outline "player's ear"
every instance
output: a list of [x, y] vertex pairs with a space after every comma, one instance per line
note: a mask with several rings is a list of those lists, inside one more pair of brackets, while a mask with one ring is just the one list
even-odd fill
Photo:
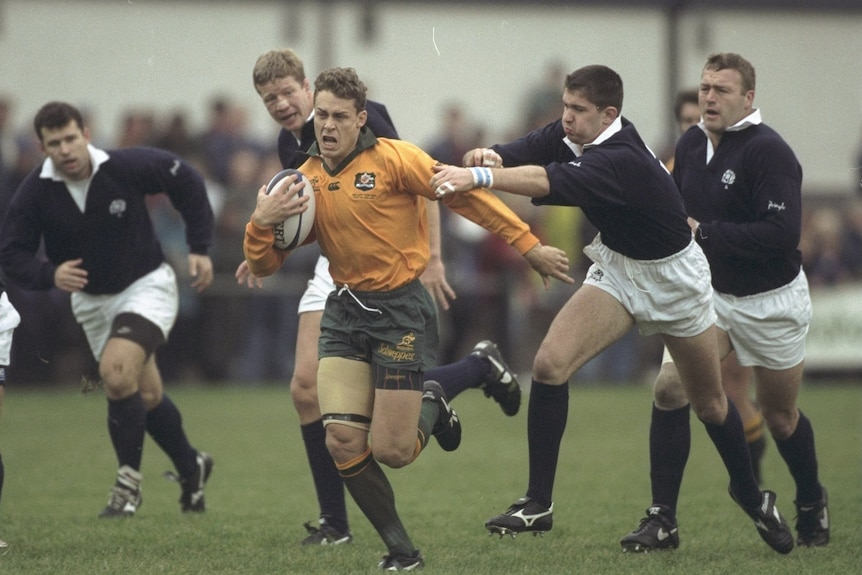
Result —
[[612, 106], [607, 106], [601, 110], [602, 117], [604, 125], [610, 125], [619, 115], [619, 111], [616, 107]]
[[363, 110], [358, 113], [357, 117], [358, 121], [358, 125], [361, 129], [366, 123], [367, 119], [367, 110]]

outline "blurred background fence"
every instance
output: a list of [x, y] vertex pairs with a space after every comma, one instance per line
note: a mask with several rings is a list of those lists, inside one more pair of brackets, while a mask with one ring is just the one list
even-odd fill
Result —
[[[241, 259], [241, 231], [251, 212], [257, 187], [279, 169], [274, 148], [277, 132], [251, 85], [251, 68], [258, 55], [273, 48], [292, 47], [303, 57], [310, 78], [329, 65], [355, 66], [370, 88], [370, 96], [386, 103], [401, 134], [445, 162], [457, 162], [465, 149], [509, 139], [559, 116], [562, 75], [582, 65], [601, 62], [618, 70], [626, 83], [625, 113], [658, 154], [666, 154], [676, 137], [671, 107], [676, 90], [696, 85], [704, 59], [713, 51], [736, 51], [750, 59], [758, 70], [756, 105], [796, 151], [803, 166], [805, 216], [802, 246], [815, 304], [807, 364], [810, 374], [862, 374], [862, 171], [862, 1], [820, 0], [533, 2], [264, 1], [0, 0], [0, 210], [5, 206], [21, 178], [42, 160], [31, 130], [32, 115], [46, 100], [65, 99], [84, 109], [96, 144], [105, 148], [150, 144], [173, 150], [196, 164], [206, 175], [219, 226], [212, 254], [218, 272], [215, 284], [203, 295], [184, 289], [179, 321], [159, 359], [167, 378], [256, 383], [265, 380], [287, 380], [292, 370], [297, 303], [316, 259], [315, 247], [302, 248], [261, 292], [237, 286], [231, 275]], [[511, 250], [457, 216], [444, 214], [444, 249], [449, 277], [459, 295], [452, 311], [441, 313], [441, 362], [456, 360], [479, 339], [495, 339], [519, 371], [526, 372], [551, 317], [574, 288], [558, 285], [545, 293]], [[11, 378], [36, 384], [70, 383], [91, 372], [94, 364], [62, 292], [25, 293], [12, 287], [9, 294], [24, 318], [15, 335]], [[575, 379], [638, 383], [652, 376], [660, 356], [660, 342], [632, 333], [581, 371]], [[548, 242], [567, 250], [580, 280], [586, 266], [579, 250], [593, 232], [576, 209], [536, 208], [515, 200], [511, 204]], [[152, 204], [155, 224], [184, 287], [188, 285], [181, 223], [163, 197]]]

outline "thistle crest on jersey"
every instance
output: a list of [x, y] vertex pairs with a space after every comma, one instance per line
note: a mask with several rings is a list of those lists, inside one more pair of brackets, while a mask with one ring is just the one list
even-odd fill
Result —
[[126, 201], [122, 199], [115, 199], [110, 203], [109, 208], [109, 213], [113, 216], [120, 217], [124, 217], [127, 207]]

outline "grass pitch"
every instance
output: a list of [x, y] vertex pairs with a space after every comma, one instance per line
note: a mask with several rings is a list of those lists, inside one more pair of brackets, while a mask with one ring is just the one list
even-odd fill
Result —
[[[464, 424], [464, 440], [459, 451], [447, 455], [434, 444], [408, 469], [386, 471], [394, 484], [400, 515], [426, 560], [425, 572], [448, 574], [698, 574], [857, 574], [862, 572], [862, 386], [806, 386], [799, 403], [814, 423], [822, 481], [829, 488], [833, 542], [825, 549], [796, 549], [786, 557], [773, 552], [760, 540], [751, 521], [726, 495], [727, 476], [701, 425], [693, 420], [693, 446], [680, 501], [678, 517], [682, 544], [678, 550], [644, 555], [622, 554], [617, 540], [636, 526], [649, 502], [647, 438], [651, 392], [645, 387], [574, 387], [555, 489], [555, 528], [544, 537], [488, 537], [482, 523], [524, 493], [527, 478], [526, 409], [510, 419], [478, 391], [468, 391], [453, 402]], [[0, 445], [7, 472], [0, 513], [0, 536], [11, 544], [0, 560], [0, 572], [5, 574], [124, 575], [377, 573], [376, 562], [386, 549], [352, 501], [348, 503], [355, 542], [349, 546], [304, 548], [296, 544], [304, 535], [303, 522], [316, 519], [317, 507], [295, 416], [286, 386], [204, 388], [170, 385], [170, 394], [180, 408], [193, 445], [214, 454], [216, 465], [206, 492], [208, 512], [197, 515], [179, 513], [179, 486], [159, 476], [171, 463], [148, 438], [144, 455], [144, 504], [133, 519], [101, 520], [96, 517], [106, 502], [116, 466], [105, 423], [105, 401], [100, 392], [86, 395], [71, 389], [35, 391], [9, 387], [0, 427]], [[792, 524], [794, 486], [772, 442], [764, 459], [765, 486], [779, 493], [778, 506]]]

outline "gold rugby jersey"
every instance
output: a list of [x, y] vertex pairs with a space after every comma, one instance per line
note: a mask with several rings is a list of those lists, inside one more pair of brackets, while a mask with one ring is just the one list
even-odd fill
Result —
[[[315, 194], [316, 206], [314, 228], [304, 243], [319, 241], [322, 253], [330, 260], [330, 272], [337, 286], [345, 286], [358, 291], [389, 291], [403, 286], [417, 278], [424, 272], [430, 258], [425, 200], [438, 200], [429, 184], [436, 161], [416, 145], [400, 140], [377, 138], [363, 128], [356, 149], [334, 170], [330, 171], [316, 152], [316, 145], [309, 151], [312, 156], [298, 168], [308, 178]], [[522, 254], [537, 246], [539, 240], [516, 214], [491, 192], [484, 188], [448, 195], [441, 200], [449, 208], [504, 239]], [[262, 228], [249, 221], [243, 245], [250, 272], [259, 277], [272, 275], [291, 253], [275, 247], [272, 227]]]

